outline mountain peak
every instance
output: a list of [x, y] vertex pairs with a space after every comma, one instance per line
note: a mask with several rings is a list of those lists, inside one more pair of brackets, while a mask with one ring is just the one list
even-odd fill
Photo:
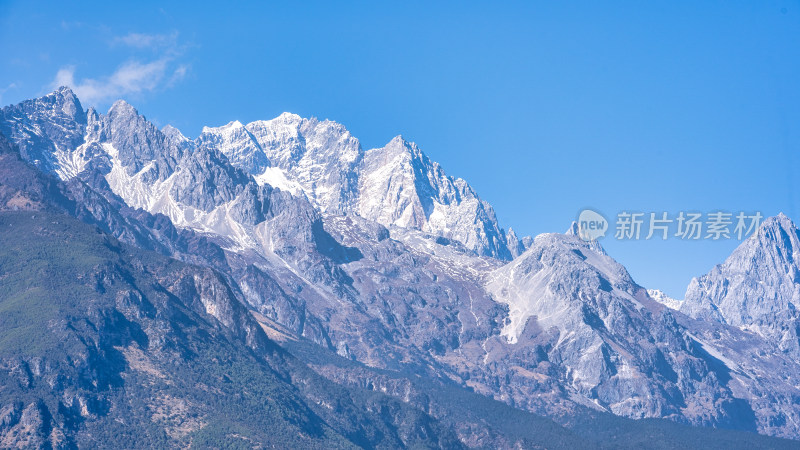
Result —
[[573, 221], [565, 233], [566, 235], [577, 236], [579, 235], [579, 229], [577, 221]]
[[782, 255], [780, 259], [788, 258], [793, 259], [797, 258], [800, 263], [800, 232], [795, 224], [789, 217], [780, 212], [777, 216], [768, 217], [760, 226], [752, 239], [749, 239], [733, 252], [732, 257], [738, 254], [747, 255], [746, 258], [752, 258], [754, 252], [758, 251], [772, 253], [778, 252]]
[[389, 152], [389, 154], [399, 154], [406, 153], [413, 159], [423, 159], [425, 164], [431, 163], [432, 164], [437, 164], [427, 160], [427, 157], [417, 145], [416, 143], [407, 140], [401, 135], [396, 135], [383, 149]]
[[278, 119], [284, 122], [298, 122], [303, 120], [303, 118], [297, 114], [289, 112], [283, 112], [275, 119]]
[[56, 95], [67, 98], [72, 98], [77, 99], [77, 97], [70, 87], [66, 86], [60, 86], [51, 93], [50, 95]]
[[189, 139], [178, 129], [168, 124], [162, 128], [161, 132], [173, 142], [180, 143], [189, 141]]
[[782, 211], [778, 215], [769, 217], [764, 220], [760, 227], [760, 230], [778, 229], [789, 230], [797, 229], [795, 223], [786, 215]]
[[69, 87], [62, 86], [50, 93], [39, 98], [28, 100], [0, 109], [0, 129], [4, 135], [17, 145], [23, 158], [45, 171], [55, 171], [57, 164], [55, 154], [61, 149], [73, 149], [81, 144], [87, 121], [87, 117], [78, 99]]
[[794, 311], [800, 303], [800, 232], [792, 221], [783, 213], [766, 219], [753, 236], [741, 243], [723, 263], [715, 267], [707, 274], [691, 280], [681, 311], [693, 317], [713, 320], [756, 332], [776, 344], [784, 351], [789, 351], [800, 356], [800, 343], [795, 323]]
[[[597, 310], [598, 316], [613, 313], [606, 305], [613, 298], [626, 302], [624, 308], [634, 312], [639, 305], [634, 297], [638, 287], [623, 266], [605, 254], [593, 251], [591, 245], [574, 235], [567, 235], [556, 233], [544, 233], [536, 236], [530, 248], [512, 262], [497, 269], [489, 279], [488, 288], [497, 300], [509, 305], [510, 310], [509, 321], [501, 332], [512, 343], [517, 343], [524, 333], [529, 319], [533, 319], [542, 330], [554, 326], [558, 327], [567, 322], [584, 323], [584, 328], [592, 327], [601, 328], [596, 322], [582, 320], [588, 308]], [[559, 292], [570, 292], [569, 296], [558, 296]]]
[[78, 98], [70, 88], [66, 86], [61, 86], [49, 94], [48, 94], [39, 100], [51, 105], [55, 108], [59, 109], [68, 116], [79, 120], [84, 117], [82, 106]]
[[[576, 221], [572, 221], [571, 225], [569, 227], [564, 234], [566, 236], [574, 237], [574, 239], [580, 240], [586, 247], [598, 253], [603, 255], [607, 255], [607, 254], [601, 244], [595, 239], [587, 240], [580, 236], [580, 227]], [[556, 233], [552, 235], [558, 236]]]
[[218, 128], [223, 129], [235, 129], [244, 128], [244, 125], [238, 120], [234, 120]]
[[387, 143], [386, 147], [399, 147], [403, 148], [414, 149], [418, 148], [414, 142], [407, 140], [402, 134], [398, 134]]
[[663, 305], [671, 309], [676, 310], [680, 310], [682, 300], [676, 299], [669, 296], [661, 290], [657, 289], [648, 289], [647, 291], [650, 298]]
[[138, 115], [138, 111], [130, 104], [126, 101], [121, 99], [114, 102], [108, 112], [108, 115]]
[[202, 128], [201, 135], [216, 135], [220, 137], [224, 137], [225, 140], [235, 139], [244, 135], [246, 140], [250, 139], [249, 135], [245, 126], [238, 120], [233, 120], [224, 125], [213, 127], [205, 126]]

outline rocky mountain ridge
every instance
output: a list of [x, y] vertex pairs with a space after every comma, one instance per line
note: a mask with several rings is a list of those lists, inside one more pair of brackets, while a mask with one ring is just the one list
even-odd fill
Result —
[[[399, 377], [426, 377], [565, 422], [583, 411], [605, 411], [629, 418], [668, 418], [680, 423], [753, 431], [794, 438], [800, 435], [796, 387], [791, 379], [800, 369], [791, 358], [771, 358], [769, 335], [750, 335], [728, 322], [696, 320], [659, 303], [595, 242], [584, 242], [573, 233], [543, 235], [521, 241], [498, 227], [492, 209], [462, 180], [450, 178], [415, 145], [397, 137], [384, 148], [365, 151], [342, 125], [285, 114], [276, 119], [204, 130], [195, 142], [172, 127], [159, 130], [125, 102], [116, 102], [105, 116], [91, 109], [83, 112], [76, 97], [66, 88], [47, 96], [0, 110], [0, 131], [18, 146], [21, 157], [66, 183], [83, 216], [126, 243], [218, 270], [270, 335], [306, 342], [373, 370], [387, 370]], [[364, 371], [325, 372], [326, 376], [369, 387]]]
[[800, 232], [794, 223], [783, 213], [775, 217], [768, 218], [754, 234], [746, 240], [722, 263], [703, 276], [692, 280], [687, 290], [686, 296], [680, 310], [695, 318], [720, 322], [760, 335], [777, 346], [782, 352], [800, 358], [800, 335], [797, 327], [800, 317], [797, 312], [800, 302]]
[[397, 136], [383, 148], [363, 151], [359, 142], [340, 124], [327, 120], [305, 119], [291, 113], [285, 113], [275, 119], [244, 124], [235, 121], [221, 127], [205, 128], [195, 142], [197, 146], [217, 149], [228, 157], [231, 164], [254, 176], [259, 185], [266, 183], [306, 197], [322, 212], [341, 215], [356, 214], [384, 225], [419, 230], [458, 241], [480, 255], [509, 259], [519, 253], [520, 241], [500, 228], [492, 207], [480, 198], [464, 180], [448, 177], [439, 164], [430, 160], [416, 145]]

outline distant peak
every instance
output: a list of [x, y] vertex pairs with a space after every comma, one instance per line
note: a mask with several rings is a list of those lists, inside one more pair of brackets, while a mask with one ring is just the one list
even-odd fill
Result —
[[120, 99], [120, 100], [115, 101], [109, 110], [108, 114], [138, 114], [135, 108], [125, 100]]
[[162, 128], [162, 133], [166, 136], [175, 141], [180, 142], [185, 142], [190, 140], [182, 134], [181, 131], [169, 124]]
[[[580, 228], [577, 221], [573, 221], [569, 227], [563, 235], [577, 238], [576, 240], [582, 243], [587, 247], [592, 250], [600, 254], [607, 255], [601, 244], [595, 239], [587, 240], [583, 238], [580, 234]], [[554, 236], [560, 236], [557, 234], [551, 234]]]
[[52, 94], [59, 95], [67, 97], [76, 97], [76, 96], [70, 87], [66, 86], [60, 86], [52, 92]]
[[800, 231], [792, 220], [786, 214], [781, 213], [764, 219], [757, 231], [752, 234], [750, 238], [750, 242], [756, 242], [760, 245], [777, 245], [781, 247], [785, 247], [800, 248]]
[[44, 96], [32, 101], [37, 102], [47, 108], [52, 108], [59, 110], [82, 123], [85, 122], [86, 117], [78, 98], [70, 88], [66, 86], [61, 86], [52, 92]]
[[579, 236], [579, 232], [578, 223], [574, 220], [564, 234], [572, 236]]
[[209, 133], [211, 134], [225, 132], [229, 130], [234, 129], [244, 128], [244, 125], [238, 120], [233, 120], [224, 125], [216, 127], [212, 127], [204, 126], [201, 132], [203, 134]]
[[397, 135], [381, 149], [384, 151], [394, 155], [406, 155], [413, 161], [417, 161], [425, 165], [432, 164], [439, 165], [429, 159], [415, 143], [407, 140], [401, 135]]
[[778, 215], [769, 217], [765, 219], [761, 225], [760, 229], [772, 229], [781, 228], [787, 230], [793, 230], [797, 228], [793, 221], [786, 215], [782, 211]]
[[794, 225], [793, 221], [787, 216], [787, 215], [782, 212], [781, 212], [774, 218], [778, 221], [784, 224], [791, 224], [793, 227]]
[[391, 149], [397, 151], [403, 151], [414, 154], [421, 154], [421, 149], [413, 142], [407, 140], [401, 135], [396, 135], [384, 148]]
[[302, 120], [302, 117], [296, 114], [289, 112], [284, 112], [278, 116], [277, 119], [280, 119], [284, 121], [290, 122], [294, 122]]
[[683, 301], [682, 300], [671, 297], [662, 291], [658, 289], [647, 289], [647, 292], [650, 298], [663, 305], [671, 309], [676, 310], [680, 310]]

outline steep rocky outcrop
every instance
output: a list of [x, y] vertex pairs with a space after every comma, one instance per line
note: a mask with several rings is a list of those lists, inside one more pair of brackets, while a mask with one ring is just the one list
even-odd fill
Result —
[[717, 266], [704, 276], [693, 279], [688, 288], [680, 311], [699, 319], [716, 321], [758, 334], [775, 344], [781, 351], [800, 359], [800, 314], [797, 309], [800, 305], [800, 231], [787, 216], [781, 214], [767, 219], [756, 232], [738, 247], [725, 262]]

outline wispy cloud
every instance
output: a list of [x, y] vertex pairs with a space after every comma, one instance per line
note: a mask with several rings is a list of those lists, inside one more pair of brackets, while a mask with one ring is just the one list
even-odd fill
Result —
[[61, 25], [61, 26], [64, 31], [71, 31], [71, 30], [83, 28], [85, 25], [85, 23], [78, 21], [70, 21], [62, 20]]
[[189, 69], [189, 65], [183, 64], [177, 67], [174, 71], [172, 75], [167, 83], [167, 87], [171, 87], [177, 83], [183, 80]]
[[154, 49], [165, 48], [171, 51], [178, 51], [178, 32], [173, 32], [168, 34], [157, 34], [135, 33], [130, 33], [124, 36], [118, 36], [112, 39], [111, 45], [122, 45], [138, 49]]
[[75, 65], [63, 66], [58, 70], [50, 87], [70, 86], [83, 103], [91, 105], [104, 104], [128, 95], [152, 92], [172, 87], [185, 78], [189, 69], [188, 65], [179, 61], [183, 51], [178, 42], [178, 33], [174, 32], [169, 34], [151, 34], [131, 33], [127, 35], [115, 37], [111, 42], [112, 46], [118, 45], [139, 50], [146, 49], [153, 50], [156, 54], [147, 59], [129, 59], [120, 65], [109, 75], [90, 78], [78, 78], [76, 75], [78, 71]]
[[12, 82], [4, 88], [0, 88], [0, 106], [4, 105], [3, 100], [3, 95], [9, 90], [17, 88], [17, 84]]

